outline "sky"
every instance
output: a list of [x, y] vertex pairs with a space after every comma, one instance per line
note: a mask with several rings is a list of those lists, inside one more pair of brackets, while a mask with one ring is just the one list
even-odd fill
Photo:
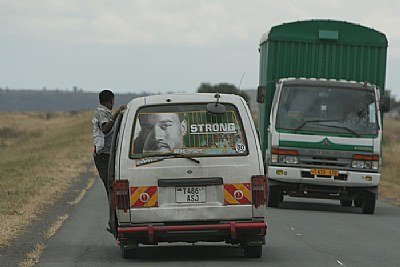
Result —
[[363, 25], [385, 33], [389, 41], [386, 86], [396, 98], [400, 98], [400, 39], [400, 1], [396, 0], [300, 0], [140, 0], [12, 0], [0, 0], [0, 89], [46, 89], [73, 90], [74, 86], [85, 91], [99, 91], [107, 87], [118, 93], [165, 92], [195, 92], [201, 83], [230, 83], [242, 89], [256, 89], [258, 85], [259, 52], [258, 47], [261, 36], [273, 26], [288, 22], [313, 19], [329, 19], [345, 21]]

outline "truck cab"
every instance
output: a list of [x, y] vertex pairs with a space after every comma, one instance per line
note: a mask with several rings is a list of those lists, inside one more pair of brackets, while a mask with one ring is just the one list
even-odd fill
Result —
[[317, 79], [292, 79], [279, 79], [276, 89], [271, 111], [269, 136], [270, 144], [266, 154], [270, 191], [269, 205], [277, 207], [283, 199], [284, 195], [299, 197], [339, 199], [342, 206], [350, 206], [354, 200], [354, 206], [361, 207], [364, 213], [373, 213], [380, 178], [382, 126], [380, 112], [380, 91], [376, 86], [366, 83]]

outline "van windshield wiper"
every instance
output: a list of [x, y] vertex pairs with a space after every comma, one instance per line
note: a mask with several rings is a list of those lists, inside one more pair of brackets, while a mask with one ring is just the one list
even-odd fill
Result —
[[137, 166], [141, 166], [149, 164], [154, 162], [158, 162], [162, 161], [166, 159], [177, 158], [185, 158], [199, 164], [201, 162], [200, 161], [194, 158], [184, 154], [176, 153], [170, 153], [166, 154], [164, 153], [162, 154], [152, 154], [145, 157], [139, 160], [139, 164], [137, 164]]

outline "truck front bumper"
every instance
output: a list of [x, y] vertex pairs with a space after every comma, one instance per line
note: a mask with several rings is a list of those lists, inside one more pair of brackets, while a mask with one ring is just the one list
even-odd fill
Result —
[[344, 170], [339, 170], [339, 176], [334, 176], [310, 175], [310, 169], [304, 168], [285, 167], [275, 166], [268, 166], [268, 178], [271, 179], [282, 182], [293, 183], [314, 184], [317, 185], [338, 186], [349, 187], [371, 187], [378, 186], [380, 179], [380, 173], [360, 172]]

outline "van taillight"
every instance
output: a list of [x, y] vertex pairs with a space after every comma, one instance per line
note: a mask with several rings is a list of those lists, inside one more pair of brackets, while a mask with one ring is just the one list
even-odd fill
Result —
[[256, 175], [251, 177], [252, 189], [252, 202], [254, 207], [257, 208], [263, 205], [266, 205], [267, 197], [267, 180], [265, 175]]
[[113, 182], [114, 202], [115, 208], [121, 210], [127, 211], [129, 208], [130, 203], [129, 196], [129, 184], [128, 180], [119, 180]]

